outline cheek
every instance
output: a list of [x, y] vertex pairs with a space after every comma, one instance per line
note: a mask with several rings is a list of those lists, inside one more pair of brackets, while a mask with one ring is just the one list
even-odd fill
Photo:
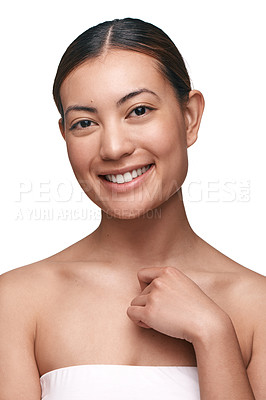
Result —
[[83, 171], [90, 167], [89, 166], [91, 161], [92, 155], [96, 153], [94, 148], [95, 146], [92, 141], [89, 144], [87, 140], [80, 138], [79, 138], [75, 140], [68, 140], [67, 143], [67, 150], [70, 163], [74, 172], [78, 176], [82, 174], [82, 170]]
[[162, 184], [171, 185], [165, 189], [172, 191], [174, 186], [174, 191], [179, 189], [182, 185], [186, 176], [188, 168], [188, 162], [185, 123], [184, 124], [182, 119], [174, 119], [166, 121], [155, 128], [153, 132], [153, 138], [150, 142], [152, 147], [152, 151], [158, 159], [158, 171], [162, 177]]
[[185, 126], [182, 119], [172, 117], [163, 121], [159, 123], [154, 124], [151, 128], [148, 136], [147, 137], [150, 147], [154, 153], [160, 159], [166, 159], [171, 162], [173, 157], [176, 163], [179, 159], [183, 159], [187, 157], [187, 152], [186, 135]]

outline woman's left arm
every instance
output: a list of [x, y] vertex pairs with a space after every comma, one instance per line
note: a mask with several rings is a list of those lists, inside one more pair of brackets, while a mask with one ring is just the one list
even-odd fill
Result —
[[263, 283], [257, 292], [257, 300], [254, 304], [252, 310], [254, 321], [253, 345], [252, 350], [252, 354], [251, 359], [248, 366], [247, 371], [249, 378], [256, 400], [262, 400], [266, 399], [266, 281], [265, 277]]
[[128, 316], [138, 325], [145, 328], [152, 328], [169, 336], [187, 340], [193, 344], [196, 354], [200, 388], [201, 400], [266, 400], [266, 330], [265, 317], [261, 318], [260, 327], [255, 329], [254, 338], [253, 353], [248, 369], [246, 371], [236, 333], [230, 317], [211, 299], [201, 290], [199, 286], [179, 270], [173, 267], [142, 268], [138, 273], [138, 277], [142, 291], [140, 295], [133, 299], [127, 311]]
[[[235, 330], [230, 318], [226, 315], [218, 321], [216, 327], [205, 333], [202, 332], [200, 337], [193, 342], [197, 360], [198, 371], [201, 397], [202, 400], [261, 400], [266, 399], [266, 393], [264, 390], [264, 395], [256, 393], [251, 386], [252, 383], [249, 379], [243, 360], [239, 344]], [[263, 381], [259, 375], [254, 379], [257, 381], [261, 379], [261, 385]]]

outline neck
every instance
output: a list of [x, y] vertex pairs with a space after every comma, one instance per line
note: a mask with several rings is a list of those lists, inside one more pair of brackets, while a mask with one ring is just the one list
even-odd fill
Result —
[[101, 222], [98, 228], [94, 233], [94, 238], [99, 245], [101, 254], [106, 258], [111, 260], [121, 266], [121, 264], [140, 267], [163, 266], [169, 265], [185, 259], [192, 253], [196, 246], [197, 240], [197, 236], [191, 228], [188, 221], [184, 207], [181, 188], [177, 193], [172, 196], [159, 207], [138, 218], [132, 219], [120, 219], [109, 216], [103, 212]]

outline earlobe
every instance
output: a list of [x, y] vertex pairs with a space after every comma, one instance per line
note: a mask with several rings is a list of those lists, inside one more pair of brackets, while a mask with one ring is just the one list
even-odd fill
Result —
[[64, 139], [65, 140], [66, 140], [65, 137], [64, 123], [62, 117], [58, 122], [60, 131]]
[[185, 111], [186, 133], [187, 143], [187, 147], [189, 147], [196, 142], [198, 136], [198, 132], [202, 116], [204, 109], [205, 101], [204, 103], [204, 98], [201, 92], [196, 90], [191, 90], [189, 94], [189, 100], [186, 106]]

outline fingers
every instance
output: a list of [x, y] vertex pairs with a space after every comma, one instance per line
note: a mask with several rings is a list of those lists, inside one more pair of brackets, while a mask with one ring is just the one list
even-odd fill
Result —
[[152, 267], [150, 268], [143, 268], [139, 270], [137, 274], [140, 285], [142, 291], [157, 277], [159, 277], [162, 273], [163, 268], [161, 267]]
[[138, 306], [130, 306], [127, 310], [127, 314], [130, 319], [139, 326], [145, 328], [150, 329], [150, 327], [143, 322], [142, 321], [141, 319], [143, 318], [143, 308]]
[[141, 327], [148, 329], [150, 329], [150, 327], [141, 320], [143, 317], [143, 313], [144, 311], [142, 307], [146, 306], [147, 296], [145, 295], [140, 295], [135, 298], [131, 301], [131, 305], [127, 310], [127, 314], [131, 320]]
[[131, 306], [145, 306], [146, 304], [147, 299], [147, 295], [143, 295], [145, 294], [141, 295], [140, 295], [134, 298], [131, 302]]

